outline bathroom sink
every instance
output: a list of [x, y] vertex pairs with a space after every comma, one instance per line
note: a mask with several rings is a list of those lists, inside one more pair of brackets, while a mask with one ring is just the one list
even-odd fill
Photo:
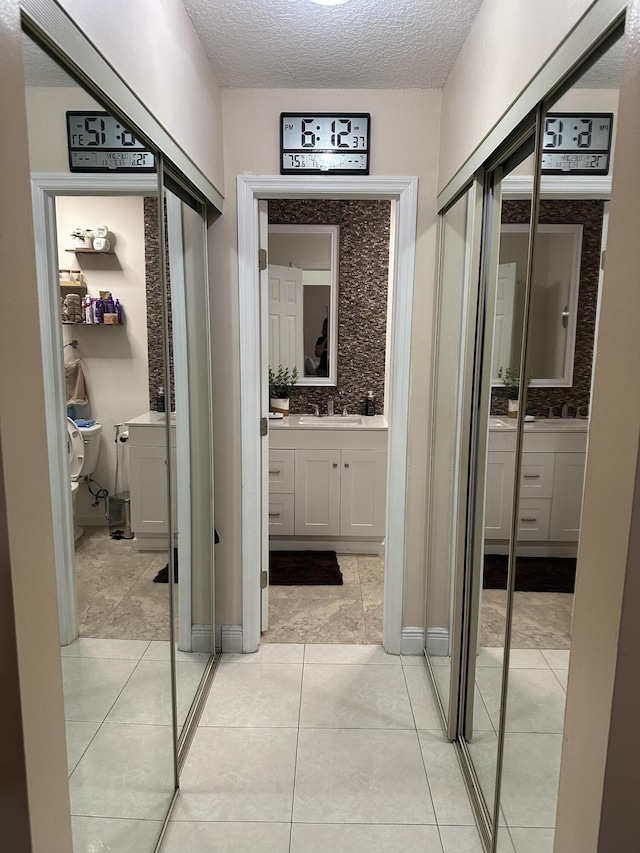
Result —
[[301, 416], [299, 421], [300, 425], [305, 425], [319, 427], [354, 426], [363, 424], [361, 416], [349, 416], [335, 415], [333, 416]]

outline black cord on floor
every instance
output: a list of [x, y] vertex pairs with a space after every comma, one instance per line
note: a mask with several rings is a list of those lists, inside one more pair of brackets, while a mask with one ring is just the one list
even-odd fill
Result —
[[[108, 512], [107, 499], [109, 494], [108, 490], [101, 487], [99, 483], [98, 483], [90, 477], [86, 475], [85, 482], [90, 493], [95, 498], [91, 506], [95, 507], [99, 506], [100, 501], [104, 499], [105, 505], [105, 517], [108, 518]], [[95, 491], [91, 488], [91, 484], [95, 484], [99, 490]]]

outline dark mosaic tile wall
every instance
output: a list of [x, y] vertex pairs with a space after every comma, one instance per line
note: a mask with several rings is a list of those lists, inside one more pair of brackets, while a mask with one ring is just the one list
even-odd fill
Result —
[[325, 414], [328, 397], [334, 398], [337, 414], [345, 404], [350, 412], [361, 412], [365, 396], [371, 388], [376, 398], [376, 413], [382, 413], [384, 402], [385, 352], [389, 261], [390, 219], [390, 201], [335, 200], [275, 200], [269, 202], [269, 223], [274, 224], [331, 224], [340, 226], [338, 316], [338, 368], [337, 387], [301, 387], [290, 400], [291, 413], [311, 413], [316, 402]]
[[[527, 413], [538, 416], [547, 416], [549, 406], [560, 407], [566, 402], [572, 408], [589, 405], [597, 303], [604, 202], [593, 200], [543, 200], [540, 204], [540, 224], [583, 224], [583, 231], [573, 384], [571, 388], [529, 388]], [[510, 200], [503, 202], [502, 223], [507, 224], [525, 224], [529, 222], [530, 202]], [[507, 413], [507, 397], [504, 389], [496, 388], [492, 390], [491, 413], [498, 415]]]
[[[145, 264], [148, 356], [149, 396], [149, 410], [156, 411], [157, 388], [164, 385], [164, 365], [162, 331], [162, 313], [160, 249], [158, 223], [158, 200], [154, 197], [144, 197]], [[169, 406], [169, 396], [165, 387], [165, 409], [174, 409], [173, 378], [171, 379], [171, 400]], [[173, 350], [170, 346], [171, 355], [170, 364], [170, 375], [173, 377]], [[169, 327], [171, 340], [171, 304], [169, 295]], [[169, 271], [167, 266], [167, 282], [169, 282]]]

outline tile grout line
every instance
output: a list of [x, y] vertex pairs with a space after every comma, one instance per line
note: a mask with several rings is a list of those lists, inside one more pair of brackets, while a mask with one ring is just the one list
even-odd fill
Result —
[[300, 696], [298, 712], [298, 720], [296, 736], [296, 747], [294, 761], [294, 770], [292, 791], [291, 812], [289, 839], [289, 853], [291, 853], [292, 838], [293, 832], [293, 819], [295, 799], [295, 795], [297, 772], [297, 767], [300, 731], [300, 726], [302, 702], [302, 694], [304, 682], [304, 673], [306, 653], [306, 644], [303, 644], [303, 654], [300, 687]]

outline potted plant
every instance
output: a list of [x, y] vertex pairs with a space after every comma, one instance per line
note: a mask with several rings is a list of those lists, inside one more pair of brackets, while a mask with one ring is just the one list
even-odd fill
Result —
[[280, 413], [286, 417], [289, 413], [289, 406], [290, 398], [295, 388], [298, 377], [298, 368], [294, 366], [292, 370], [280, 364], [276, 373], [270, 366], [268, 371], [269, 383], [270, 411]]
[[93, 234], [91, 230], [80, 228], [75, 228], [71, 233], [73, 240], [73, 245], [74, 249], [92, 248], [93, 242]]
[[502, 381], [505, 387], [508, 399], [508, 417], [513, 418], [517, 418], [518, 414], [518, 404], [520, 389], [520, 379], [519, 374], [515, 368], [509, 367], [505, 368], [499, 367], [498, 376]]

